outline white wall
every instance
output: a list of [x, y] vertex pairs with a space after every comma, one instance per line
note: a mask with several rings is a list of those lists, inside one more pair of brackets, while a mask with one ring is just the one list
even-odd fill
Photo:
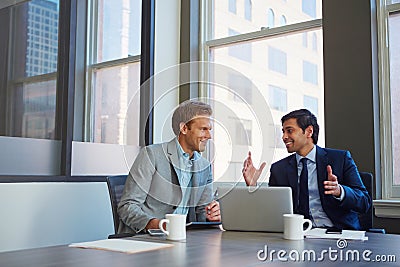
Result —
[[73, 142], [72, 151], [72, 169], [71, 171], [72, 175], [115, 175], [128, 174], [130, 168], [139, 151], [139, 147], [123, 145], [80, 142]]
[[0, 175], [59, 175], [60, 171], [61, 141], [24, 138], [0, 136]]
[[111, 205], [106, 182], [92, 182], [89, 183], [0, 183], [0, 252], [64, 244], [102, 239], [106, 239], [108, 235], [114, 233], [114, 229]]

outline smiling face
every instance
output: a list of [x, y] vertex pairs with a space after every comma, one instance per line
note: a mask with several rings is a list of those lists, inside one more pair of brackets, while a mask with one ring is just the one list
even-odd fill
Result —
[[201, 152], [205, 150], [208, 140], [211, 139], [211, 133], [210, 133], [212, 129], [210, 117], [206, 117], [202, 116], [203, 117], [198, 117], [193, 119], [189, 122], [185, 124], [186, 123], [181, 123], [180, 132], [178, 139], [179, 142], [182, 147], [182, 149], [192, 157], [194, 151]]
[[290, 153], [295, 152], [302, 156], [306, 156], [312, 149], [314, 145], [312, 138], [313, 128], [312, 126], [308, 126], [304, 131], [299, 127], [295, 118], [291, 118], [285, 121], [284, 121], [282, 129], [283, 134], [282, 139], [285, 145], [288, 152]]

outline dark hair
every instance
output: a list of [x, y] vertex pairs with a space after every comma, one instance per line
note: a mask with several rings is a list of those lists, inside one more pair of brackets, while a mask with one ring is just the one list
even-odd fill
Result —
[[188, 101], [182, 102], [175, 110], [172, 117], [172, 128], [176, 136], [177, 135], [178, 136], [180, 132], [180, 123], [182, 122], [186, 124], [190, 127], [190, 122], [194, 117], [199, 116], [206, 116], [208, 117], [212, 115], [212, 110], [211, 106], [205, 103], [197, 101], [189, 100]]
[[319, 126], [317, 122], [317, 120], [314, 114], [312, 114], [309, 110], [305, 109], [300, 109], [291, 112], [285, 115], [281, 118], [282, 125], [286, 120], [290, 119], [295, 118], [299, 127], [303, 130], [303, 134], [304, 133], [306, 128], [311, 125], [313, 128], [313, 132], [312, 137], [314, 145], [315, 144], [317, 144], [319, 131]]

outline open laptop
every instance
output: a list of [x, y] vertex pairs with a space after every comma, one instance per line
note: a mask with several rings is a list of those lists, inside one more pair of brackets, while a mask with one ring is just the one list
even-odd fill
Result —
[[283, 232], [284, 228], [283, 221], [283, 214], [293, 213], [292, 193], [290, 187], [265, 187], [223, 186], [219, 186], [218, 191], [221, 213], [222, 226], [224, 230], [249, 231], [276, 232]]

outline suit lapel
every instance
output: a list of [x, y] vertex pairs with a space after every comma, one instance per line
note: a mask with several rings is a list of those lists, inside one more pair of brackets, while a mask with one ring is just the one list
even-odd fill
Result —
[[317, 176], [319, 193], [321, 201], [321, 204], [324, 205], [324, 201], [323, 200], [325, 196], [324, 191], [324, 186], [323, 184], [327, 177], [327, 172], [326, 167], [328, 164], [327, 152], [322, 148], [318, 146], [317, 147], [316, 156], [317, 172]]
[[175, 139], [174, 139], [167, 143], [166, 153], [169, 161], [173, 166], [175, 170], [179, 167], [179, 160], [177, 152], [176, 142]]
[[177, 174], [179, 172], [177, 172], [179, 165], [179, 160], [177, 152], [176, 142], [173, 138], [170, 142], [166, 143], [166, 147], [164, 147], [164, 150], [167, 158], [169, 162], [172, 166], [171, 171], [171, 176], [172, 174], [171, 181], [172, 183], [176, 183], [178, 185], [181, 192], [182, 194], [182, 190], [180, 187], [180, 183]]

